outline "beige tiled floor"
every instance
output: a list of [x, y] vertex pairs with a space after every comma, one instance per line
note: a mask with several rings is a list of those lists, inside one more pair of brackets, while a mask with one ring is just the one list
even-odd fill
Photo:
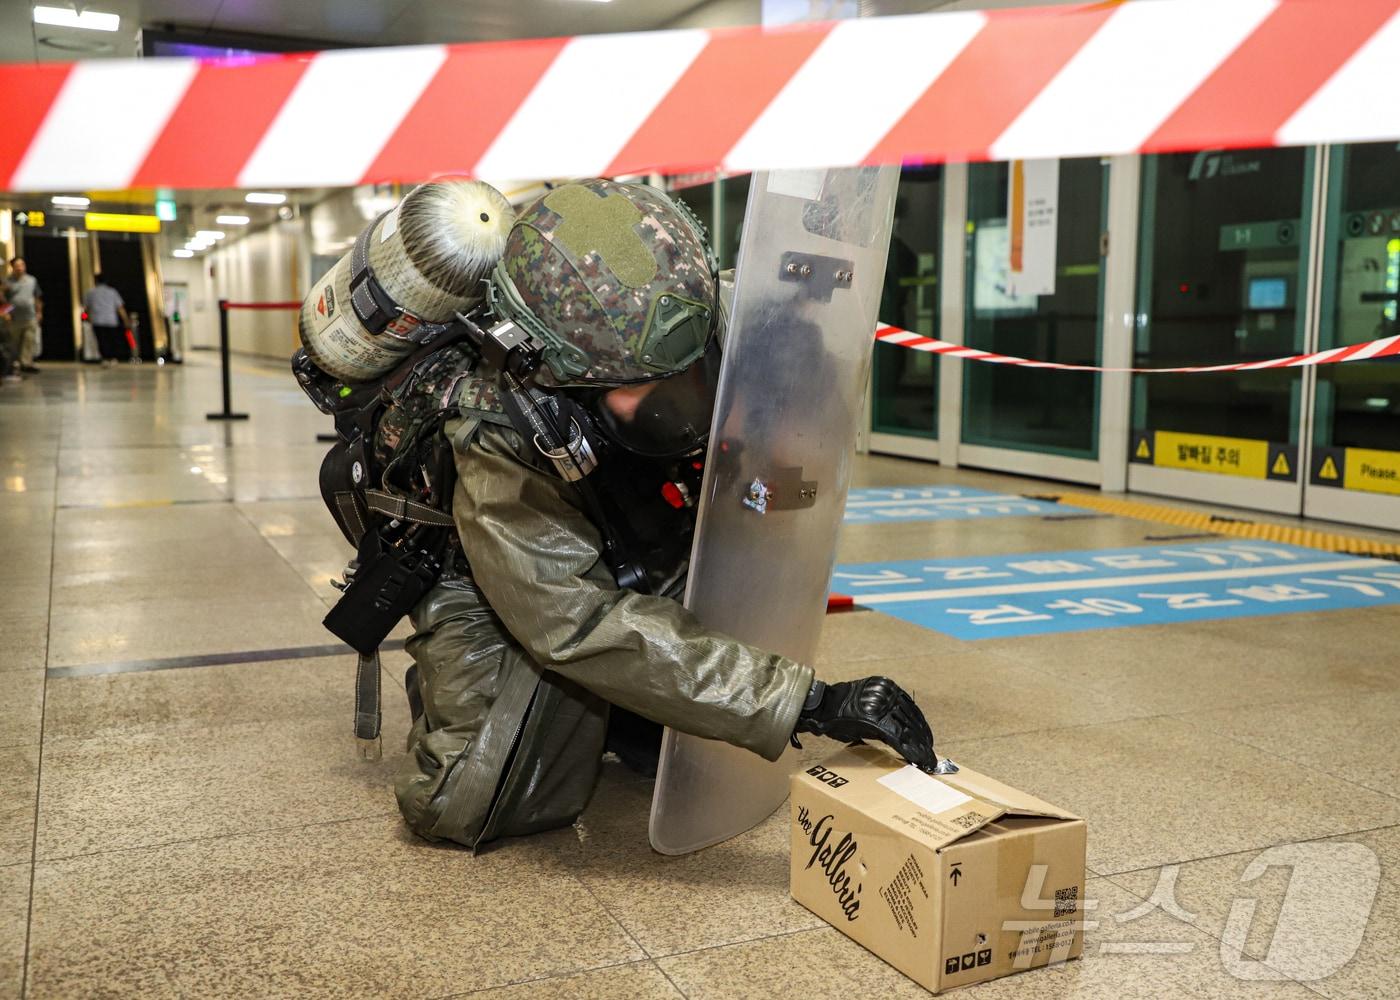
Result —
[[[1272, 1000], [1300, 1000], [1317, 996], [1306, 987], [1291, 981], [1253, 983], [1236, 980], [1218, 958], [1218, 939], [1159, 911], [1119, 924], [1117, 916], [1134, 913], [1142, 899], [1103, 879], [1091, 879], [1085, 891], [1096, 915], [1083, 960], [974, 987], [955, 995], [1000, 1000], [1063, 998], [1114, 998], [1150, 1000], [1165, 997], [1212, 998], [1229, 995]], [[659, 965], [686, 996], [706, 1000], [812, 996], [918, 998], [929, 994], [829, 927], [657, 959]], [[1171, 949], [1170, 954], [1143, 949], [1144, 944], [1153, 949]]]
[[[218, 380], [199, 354], [184, 369], [51, 370], [0, 395], [0, 636], [0, 998], [346, 996], [537, 998], [922, 997], [923, 990], [815, 918], [787, 896], [787, 822], [782, 812], [742, 836], [692, 857], [661, 857], [646, 845], [650, 784], [611, 763], [577, 827], [504, 844], [478, 856], [413, 839], [399, 823], [390, 786], [405, 732], [401, 652], [385, 656], [385, 760], [366, 765], [350, 745], [351, 658], [260, 659], [248, 652], [329, 645], [320, 623], [348, 549], [316, 497], [322, 422], [276, 366], [237, 365], [234, 402], [253, 418], [233, 427], [205, 422]], [[1400, 876], [1400, 606], [1393, 607], [966, 643], [871, 611], [829, 616], [816, 665], [831, 680], [882, 671], [914, 690], [929, 712], [943, 752], [1087, 817], [1093, 917], [1084, 960], [971, 989], [967, 997], [1379, 997], [1396, 995]], [[1122, 518], [1012, 519], [855, 526], [842, 535], [842, 561], [986, 555], [1131, 546], [1180, 530]], [[1046, 483], [882, 458], [861, 458], [855, 469], [860, 485], [955, 483], [1013, 492], [1044, 492]], [[1321, 906], [1311, 875], [1320, 863], [1351, 896]], [[230, 657], [232, 662], [173, 670], [146, 661], [186, 656]], [[1143, 902], [1175, 884], [1170, 911]], [[797, 761], [831, 750], [812, 740]]]

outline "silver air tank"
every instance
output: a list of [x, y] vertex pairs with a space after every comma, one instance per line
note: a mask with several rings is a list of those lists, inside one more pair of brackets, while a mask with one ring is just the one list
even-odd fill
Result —
[[315, 284], [300, 311], [299, 334], [307, 355], [320, 369], [345, 382], [365, 382], [382, 376], [421, 344], [424, 325], [448, 322], [456, 312], [469, 310], [485, 297], [484, 280], [500, 258], [515, 215], [508, 201], [494, 187], [478, 181], [455, 179], [426, 183], [412, 190], [397, 207], [370, 224], [363, 260], [383, 291], [400, 310], [378, 333], [366, 328], [351, 302], [355, 250], [346, 254]]

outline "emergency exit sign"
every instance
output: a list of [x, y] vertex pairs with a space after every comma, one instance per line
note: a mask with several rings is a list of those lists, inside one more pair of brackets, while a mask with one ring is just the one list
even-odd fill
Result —
[[1221, 227], [1218, 250], [1233, 251], [1291, 246], [1297, 243], [1299, 227], [1297, 220], [1274, 220], [1252, 223], [1228, 224]]

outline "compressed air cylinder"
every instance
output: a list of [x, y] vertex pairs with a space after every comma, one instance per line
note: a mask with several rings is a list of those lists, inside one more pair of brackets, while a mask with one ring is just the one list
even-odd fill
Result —
[[485, 294], [484, 280], [499, 260], [515, 215], [509, 203], [493, 186], [477, 181], [455, 179], [423, 184], [409, 193], [396, 208], [371, 224], [367, 257], [377, 281], [405, 312], [379, 333], [372, 333], [361, 324], [350, 302], [351, 253], [347, 253], [317, 282], [301, 307], [299, 329], [302, 345], [313, 363], [334, 377], [353, 384], [381, 377], [420, 345], [408, 339], [421, 324], [442, 323], [480, 303]]

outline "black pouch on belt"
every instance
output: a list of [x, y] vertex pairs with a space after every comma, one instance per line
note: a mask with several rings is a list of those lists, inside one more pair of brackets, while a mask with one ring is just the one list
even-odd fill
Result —
[[373, 654], [396, 625], [421, 599], [437, 580], [442, 570], [444, 531], [430, 531], [434, 541], [425, 546], [392, 547], [384, 544], [375, 531], [366, 532], [361, 542], [358, 567], [340, 599], [322, 621], [327, 629], [362, 655]]

